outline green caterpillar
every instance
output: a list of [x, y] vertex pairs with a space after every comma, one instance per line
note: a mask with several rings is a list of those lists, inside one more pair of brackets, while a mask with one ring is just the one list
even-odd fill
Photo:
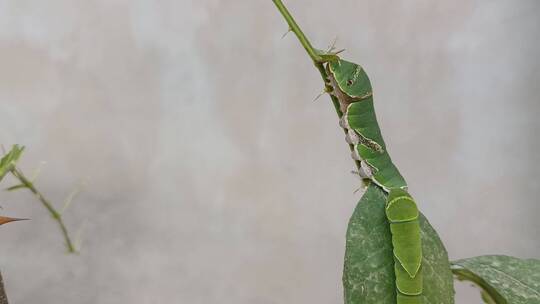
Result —
[[387, 193], [385, 212], [390, 226], [394, 258], [394, 267], [397, 296], [396, 303], [401, 304], [421, 304], [423, 283], [422, 270], [422, 253], [419, 220], [419, 212], [413, 198], [408, 194], [406, 182], [392, 161], [388, 153], [378, 125], [374, 109], [372, 89], [368, 76], [359, 65], [341, 59], [336, 55], [340, 52], [323, 52], [314, 48], [294, 20], [281, 0], [272, 0], [289, 25], [289, 30], [295, 33], [300, 42], [309, 55], [325, 82], [325, 91], [333, 95], [332, 100], [340, 118], [340, 124], [346, 132], [346, 140], [351, 147], [352, 155], [359, 169], [359, 175], [377, 185]]
[[368, 76], [359, 65], [344, 60], [338, 59], [327, 62], [325, 68], [329, 77], [327, 84], [332, 88], [330, 94], [334, 95], [339, 102], [339, 109], [341, 113], [340, 124], [346, 132], [346, 140], [352, 147], [352, 157], [355, 161], [360, 162], [360, 175], [378, 185], [387, 193], [386, 209], [386, 215], [390, 225], [395, 263], [394, 267], [396, 280], [397, 298], [397, 304], [418, 304], [423, 302], [421, 297], [423, 281], [421, 267], [422, 261], [422, 254], [419, 221], [418, 223], [419, 212], [413, 198], [408, 194], [406, 182], [392, 161], [388, 153], [378, 125], [374, 109], [372, 89]]

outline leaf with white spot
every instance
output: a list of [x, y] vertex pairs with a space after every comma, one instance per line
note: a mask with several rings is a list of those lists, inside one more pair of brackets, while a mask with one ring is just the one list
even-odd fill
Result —
[[540, 260], [536, 259], [521, 259], [509, 256], [499, 255], [488, 255], [459, 260], [452, 262], [452, 270], [459, 280], [467, 280], [476, 283], [479, 287], [483, 289], [484, 297], [486, 293], [493, 301], [493, 303], [502, 304], [540, 304]]
[[[357, 206], [349, 222], [346, 239], [346, 248], [343, 279], [345, 304], [396, 304], [394, 261], [392, 250], [392, 238], [385, 212], [386, 194], [376, 185], [370, 184]], [[423, 303], [428, 304], [454, 304], [453, 278], [450, 269], [447, 253], [437, 234], [422, 214], [419, 219], [421, 230], [423, 255], [422, 268], [424, 278], [423, 295]]]

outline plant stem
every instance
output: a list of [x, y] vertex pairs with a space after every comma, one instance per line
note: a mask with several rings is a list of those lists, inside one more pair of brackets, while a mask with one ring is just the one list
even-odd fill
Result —
[[33, 184], [19, 169], [15, 167], [12, 171], [13, 175], [18, 179], [25, 188], [29, 189], [49, 212], [53, 219], [57, 222], [65, 240], [67, 248], [69, 253], [75, 253], [76, 251], [75, 247], [70, 237], [67, 229], [63, 221], [61, 213], [57, 211], [51, 203], [37, 190]]
[[322, 59], [317, 53], [309, 41], [295, 21], [294, 19], [285, 6], [281, 0], [273, 0], [274, 3], [283, 16], [287, 22], [291, 31], [295, 34], [304, 48], [315, 63], [323, 63]]
[[5, 290], [2, 277], [0, 273], [0, 304], [8, 304], [8, 299]]
[[[272, 0], [288, 24], [290, 30], [295, 34], [306, 51], [311, 58], [315, 66], [319, 71], [324, 82], [326, 91], [330, 92], [332, 89], [328, 82], [328, 76], [324, 67], [324, 62], [322, 58], [318, 55], [316, 51], [313, 47], [308, 39], [302, 31], [298, 25], [281, 0]], [[342, 114], [339, 108], [339, 102], [335, 96], [330, 95], [336, 109], [338, 115], [340, 118]]]
[[[325, 92], [330, 92], [334, 89], [329, 85], [329, 77], [324, 66], [325, 61], [323, 59], [317, 52], [313, 47], [308, 39], [302, 31], [290, 13], [281, 0], [272, 0], [288, 24], [289, 26], [289, 30], [293, 32], [297, 37], [301, 44], [307, 52], [311, 58], [315, 66], [318, 70], [325, 84]], [[340, 109], [339, 101], [335, 95], [329, 94], [336, 112], [340, 119], [343, 115]], [[355, 161], [355, 164], [359, 171], [361, 169], [359, 161]], [[354, 151], [354, 146], [350, 144], [349, 145], [351, 152]], [[347, 131], [343, 129], [346, 135]]]

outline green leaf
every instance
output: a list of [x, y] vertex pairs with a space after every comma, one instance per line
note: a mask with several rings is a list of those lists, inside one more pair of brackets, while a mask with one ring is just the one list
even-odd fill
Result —
[[13, 145], [12, 149], [5, 155], [1, 158], [0, 163], [0, 182], [4, 177], [5, 175], [11, 171], [14, 167], [17, 161], [21, 155], [24, 149], [24, 147], [20, 147], [17, 145]]
[[497, 303], [485, 290], [481, 290], [481, 298], [485, 304], [497, 304]]
[[466, 280], [474, 282], [482, 288], [484, 293], [483, 298], [491, 297], [492, 303], [503, 304], [540, 304], [540, 260], [534, 259], [521, 259], [513, 257], [501, 255], [488, 255], [459, 260], [452, 262], [452, 270], [459, 280]]
[[26, 188], [26, 185], [22, 184], [18, 184], [13, 186], [12, 186], [5, 189], [7, 191], [14, 191], [19, 189]]
[[[358, 204], [349, 222], [346, 239], [346, 247], [343, 280], [345, 300], [345, 304], [396, 304], [396, 297], [394, 267], [390, 229], [385, 213], [386, 195], [379, 187], [371, 183]], [[424, 216], [420, 215], [419, 221], [421, 229], [423, 256], [422, 268], [424, 277], [423, 303], [450, 304], [454, 303], [453, 279], [446, 250], [438, 236]]]

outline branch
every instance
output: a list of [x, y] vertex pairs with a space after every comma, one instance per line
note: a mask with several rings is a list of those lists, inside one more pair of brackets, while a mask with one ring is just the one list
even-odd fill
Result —
[[2, 277], [0, 272], [0, 304], [8, 304], [8, 301], [7, 296], [5, 291]]
[[30, 180], [23, 174], [21, 170], [16, 167], [14, 167], [11, 172], [21, 182], [21, 186], [31, 191], [42, 204], [49, 212], [53, 219], [57, 222], [65, 240], [67, 248], [69, 253], [75, 253], [76, 249], [70, 237], [67, 229], [64, 223], [62, 218], [62, 214], [56, 210], [52, 204], [38, 191]]
[[[329, 85], [329, 77], [323, 64], [331, 60], [335, 60], [340, 58], [334, 53], [329, 53], [325, 54], [313, 47], [310, 42], [296, 22], [281, 0], [272, 0], [288, 24], [289, 26], [289, 30], [293, 32], [297, 37], [301, 44], [307, 52], [316, 68], [317, 68], [325, 84], [325, 92], [330, 92], [334, 89]], [[338, 117], [341, 118], [343, 114], [340, 109], [339, 101], [335, 95], [329, 94]], [[360, 170], [360, 162], [355, 160], [356, 167]], [[354, 151], [354, 146], [349, 143], [350, 152]], [[347, 135], [347, 132], [344, 128], [343, 130]]]

